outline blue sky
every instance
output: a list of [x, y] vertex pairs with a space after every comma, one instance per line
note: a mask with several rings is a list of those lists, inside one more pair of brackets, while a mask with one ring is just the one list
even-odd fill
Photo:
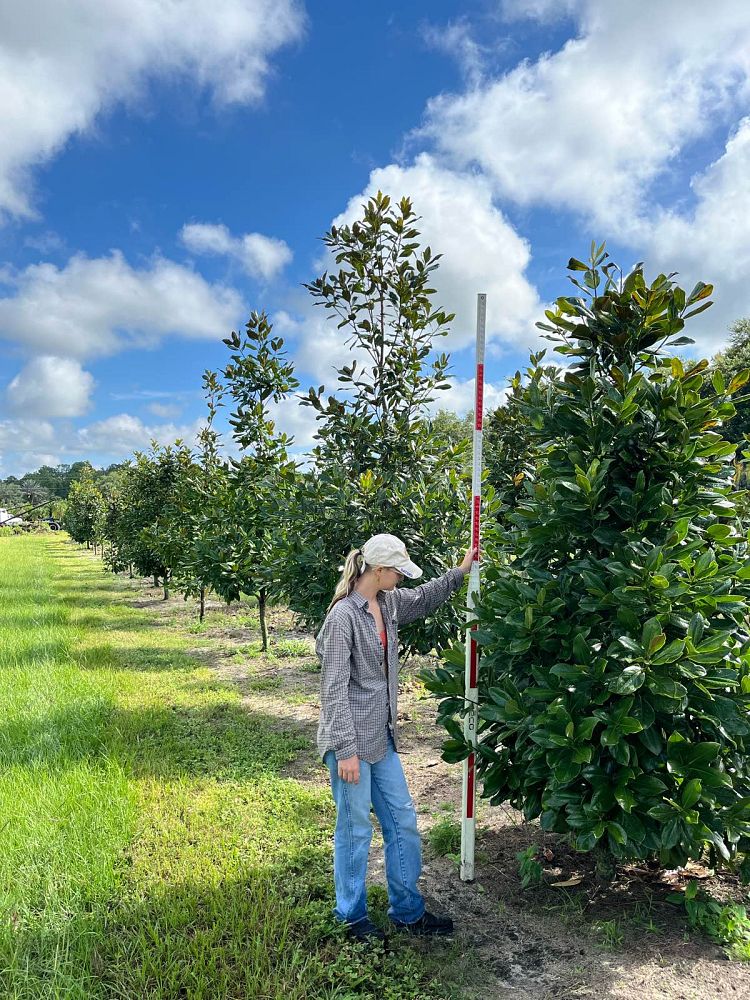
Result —
[[[122, 459], [151, 439], [192, 438], [203, 414], [200, 374], [224, 363], [223, 337], [253, 309], [266, 308], [287, 342], [303, 387], [328, 381], [347, 353], [340, 333], [328, 327], [301, 287], [321, 269], [320, 237], [335, 219], [354, 219], [365, 196], [378, 188], [413, 197], [426, 241], [445, 255], [438, 282], [441, 303], [458, 316], [450, 339], [454, 384], [441, 403], [462, 414], [472, 403], [473, 307], [477, 291], [488, 292], [488, 404], [500, 402], [507, 377], [541, 346], [534, 324], [549, 301], [566, 290], [565, 262], [601, 239], [624, 267], [643, 259], [650, 273], [676, 269], [687, 286], [702, 278], [716, 283], [716, 306], [694, 323], [695, 354], [711, 354], [726, 342], [730, 322], [748, 313], [750, 177], [750, 13], [738, 3], [717, 3], [708, 23], [699, 5], [667, 0], [612, 5], [586, 0], [481, 0], [383, 5], [259, 0], [182, 0], [131, 5], [125, 0], [32, 0], [6, 9], [0, 45], [0, 119], [5, 137], [0, 156], [0, 476], [85, 457], [99, 465]], [[305, 452], [314, 429], [313, 412], [289, 402], [277, 416]]]

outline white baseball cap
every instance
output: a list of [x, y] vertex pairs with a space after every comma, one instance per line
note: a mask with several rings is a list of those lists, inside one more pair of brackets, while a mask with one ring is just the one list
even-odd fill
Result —
[[370, 566], [382, 566], [395, 568], [407, 578], [416, 579], [422, 576], [422, 569], [409, 559], [404, 542], [394, 535], [388, 534], [377, 534], [369, 538], [362, 547], [361, 551], [366, 564]]

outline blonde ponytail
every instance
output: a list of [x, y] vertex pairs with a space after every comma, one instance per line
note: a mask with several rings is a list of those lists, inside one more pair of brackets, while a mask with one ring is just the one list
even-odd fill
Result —
[[364, 558], [360, 549], [355, 549], [350, 552], [346, 558], [342, 573], [338, 583], [332, 600], [327, 610], [327, 614], [336, 603], [350, 594], [356, 581], [364, 568]]

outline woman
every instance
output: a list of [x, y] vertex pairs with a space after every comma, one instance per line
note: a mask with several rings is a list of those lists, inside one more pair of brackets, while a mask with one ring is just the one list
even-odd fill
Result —
[[372, 831], [369, 807], [373, 807], [382, 828], [389, 899], [388, 915], [394, 925], [415, 934], [451, 934], [453, 920], [426, 912], [424, 900], [416, 885], [421, 872], [421, 845], [414, 808], [397, 750], [398, 627], [430, 614], [460, 587], [471, 566], [475, 550], [468, 550], [460, 566], [415, 589], [396, 589], [403, 578], [418, 579], [423, 571], [409, 559], [404, 543], [391, 534], [378, 534], [349, 554], [325, 620], [317, 637], [316, 650], [321, 662], [321, 712], [317, 738], [318, 751], [329, 772], [337, 813], [334, 841], [335, 918], [347, 925], [348, 932], [357, 939], [384, 938], [383, 932], [368, 919], [365, 881]]

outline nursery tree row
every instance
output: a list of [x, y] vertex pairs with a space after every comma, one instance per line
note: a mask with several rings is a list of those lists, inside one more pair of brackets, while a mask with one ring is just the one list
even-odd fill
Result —
[[[445, 430], [446, 415], [431, 420], [429, 407], [448, 389], [449, 356], [434, 349], [454, 318], [436, 305], [432, 283], [441, 256], [421, 245], [414, 210], [406, 197], [396, 204], [380, 193], [365, 205], [362, 219], [350, 226], [332, 228], [324, 237], [332, 267], [307, 286], [313, 299], [335, 322], [351, 352], [351, 363], [336, 369], [334, 387], [315, 386], [302, 393], [284, 345], [264, 312], [253, 312], [244, 329], [226, 338], [227, 360], [223, 369], [203, 375], [208, 415], [196, 449], [179, 442], [140, 453], [109, 482], [103, 496], [89, 474], [71, 489], [65, 523], [75, 540], [104, 547], [104, 557], [113, 570], [155, 577], [165, 588], [199, 598], [202, 616], [207, 589], [229, 602], [248, 594], [258, 599], [264, 649], [267, 644], [265, 610], [269, 601], [284, 601], [311, 630], [322, 624], [344, 557], [377, 531], [399, 534], [428, 577], [445, 571], [459, 560], [469, 541], [467, 436]], [[402, 630], [403, 649], [414, 653], [441, 649], [459, 634], [463, 618], [458, 601], [432, 618]], [[289, 455], [293, 441], [277, 427], [273, 416], [279, 406], [296, 404], [296, 397], [316, 411], [317, 442], [304, 466]], [[216, 417], [225, 410], [230, 434], [223, 440]]]
[[[484, 568], [477, 637], [480, 644], [478, 770], [482, 795], [494, 804], [509, 803], [582, 851], [601, 850], [618, 860], [649, 858], [672, 867], [700, 857], [750, 873], [750, 629], [750, 563], [746, 493], [737, 489], [745, 423], [741, 405], [748, 382], [739, 327], [728, 352], [711, 363], [683, 357], [685, 323], [710, 305], [711, 286], [700, 282], [687, 294], [669, 274], [647, 281], [642, 264], [623, 275], [601, 247], [593, 246], [589, 262], [569, 261], [573, 293], [559, 298], [540, 326], [557, 359], [540, 350], [512, 379], [505, 404], [487, 417]], [[306, 467], [290, 458], [291, 440], [276, 427], [272, 414], [300, 389], [291, 364], [265, 313], [253, 313], [243, 332], [228, 336], [226, 367], [203, 377], [209, 413], [196, 450], [181, 443], [137, 455], [99, 505], [86, 478], [70, 492], [68, 523], [74, 538], [102, 543], [110, 567], [154, 576], [166, 587], [204, 599], [207, 588], [230, 602], [245, 594], [258, 597], [264, 644], [266, 602], [281, 599], [314, 630], [323, 620], [345, 554], [377, 530], [398, 533], [430, 578], [454, 563], [468, 542], [468, 433], [462, 420], [428, 412], [446, 389], [449, 359], [435, 349], [454, 317], [434, 305], [434, 278], [440, 257], [421, 243], [411, 202], [377, 194], [354, 225], [333, 228], [324, 238], [332, 265], [307, 290], [344, 336], [351, 353], [332, 390], [318, 385], [299, 395], [317, 414], [318, 438]], [[421, 675], [439, 702], [438, 723], [445, 727], [444, 760], [458, 763], [473, 749], [464, 739], [464, 610], [458, 597], [431, 620], [402, 630], [406, 651], [441, 651], [442, 665]], [[215, 418], [226, 407], [232, 440], [222, 441]]]

